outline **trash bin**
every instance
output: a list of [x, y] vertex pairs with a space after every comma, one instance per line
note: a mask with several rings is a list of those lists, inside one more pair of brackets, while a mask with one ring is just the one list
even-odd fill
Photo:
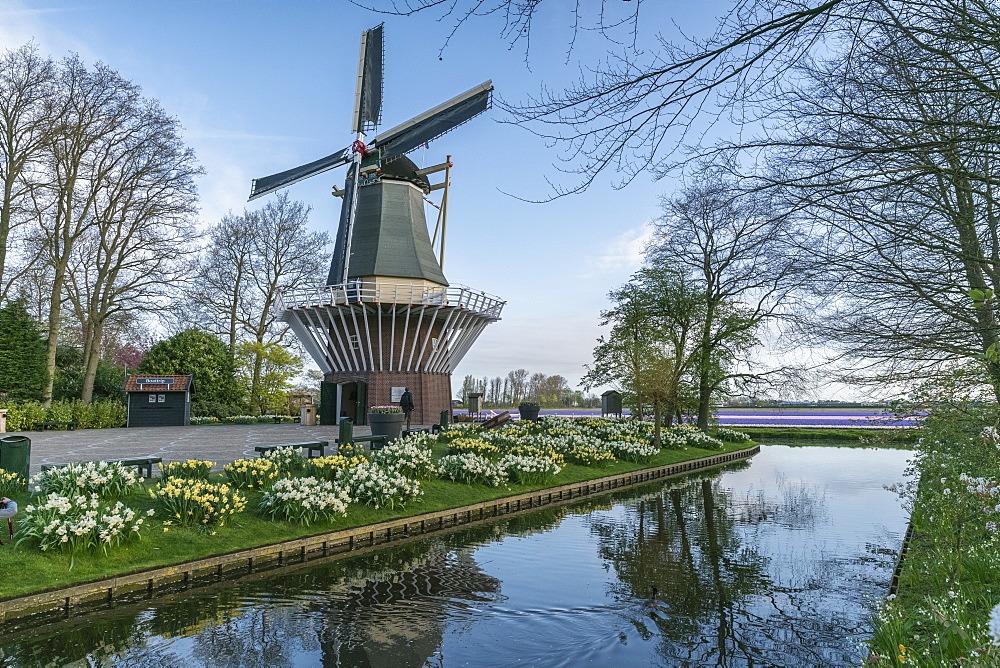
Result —
[[0, 469], [19, 474], [26, 482], [29, 476], [30, 454], [31, 442], [29, 438], [22, 436], [8, 436], [0, 439]]

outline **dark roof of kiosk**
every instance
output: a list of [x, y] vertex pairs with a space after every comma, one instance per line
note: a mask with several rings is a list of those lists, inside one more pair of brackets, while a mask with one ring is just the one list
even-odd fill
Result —
[[[185, 375], [141, 374], [130, 374], [126, 380], [124, 391], [168, 392], [194, 390], [193, 381], [193, 374]], [[166, 379], [173, 382], [167, 383], [141, 384], [136, 381], [139, 379]]]

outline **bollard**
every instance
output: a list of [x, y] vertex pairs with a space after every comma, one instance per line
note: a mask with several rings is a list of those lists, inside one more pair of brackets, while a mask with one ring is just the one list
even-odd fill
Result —
[[349, 418], [342, 418], [339, 425], [339, 432], [338, 445], [340, 446], [353, 443], [353, 420]]

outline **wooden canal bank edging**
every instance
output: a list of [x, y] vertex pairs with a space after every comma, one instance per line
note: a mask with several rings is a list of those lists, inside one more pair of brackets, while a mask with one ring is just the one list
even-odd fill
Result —
[[432, 512], [268, 545], [164, 567], [160, 567], [36, 594], [0, 600], [0, 624], [26, 617], [45, 617], [48, 621], [72, 616], [78, 608], [99, 608], [151, 598], [171, 591], [210, 584], [226, 576], [234, 577], [335, 556], [353, 556], [404, 538], [413, 538], [485, 520], [567, 503], [578, 499], [747, 459], [759, 453], [760, 447], [755, 445], [743, 450], [560, 486], [441, 511]]

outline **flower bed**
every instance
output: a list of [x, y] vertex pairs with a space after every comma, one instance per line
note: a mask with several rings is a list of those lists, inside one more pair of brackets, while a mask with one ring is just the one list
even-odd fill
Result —
[[287, 478], [277, 481], [272, 488], [264, 493], [259, 506], [261, 512], [275, 519], [279, 518], [308, 525], [322, 518], [331, 519], [337, 515], [344, 516], [347, 512], [347, 506], [351, 501], [349, 494], [344, 490], [327, 481], [321, 481], [311, 477]]
[[199, 479], [170, 478], [150, 489], [149, 494], [155, 501], [161, 517], [166, 518], [165, 524], [169, 523], [224, 526], [229, 517], [246, 509], [246, 498], [236, 488], [226, 484], [213, 484]]
[[505, 480], [505, 471], [499, 467], [497, 463], [480, 455], [469, 453], [464, 454], [453, 454], [442, 457], [439, 461], [442, 477], [457, 482], [468, 484], [480, 484], [492, 487], [500, 486]]
[[17, 473], [0, 469], [0, 496], [5, 497], [10, 497], [19, 493], [23, 493], [26, 489], [27, 481]]
[[274, 463], [281, 473], [287, 475], [294, 474], [302, 471], [305, 467], [306, 460], [301, 456], [299, 448], [289, 446], [276, 448], [267, 451], [263, 453], [262, 458]]
[[540, 457], [509, 454], [500, 459], [499, 465], [505, 472], [509, 480], [522, 484], [540, 484], [550, 480], [561, 471], [562, 467], [558, 465], [551, 459], [547, 457]]
[[987, 426], [978, 433], [968, 432], [968, 419], [982, 409], [967, 405], [954, 410], [941, 406], [932, 410], [907, 472], [910, 480], [894, 487], [909, 510], [913, 536], [903, 561], [897, 594], [886, 598], [876, 613], [869, 665], [884, 666], [907, 664], [926, 666], [1000, 666], [1000, 561], [997, 557], [997, 547], [1000, 542], [1000, 435], [993, 426]]
[[39, 491], [48, 494], [53, 493], [63, 496], [68, 496], [93, 493], [103, 497], [120, 497], [131, 493], [144, 480], [133, 469], [116, 462], [97, 462], [74, 463], [49, 469], [34, 476], [31, 481]]
[[370, 456], [372, 463], [387, 469], [397, 471], [410, 478], [417, 479], [426, 479], [437, 475], [438, 469], [435, 464], [431, 444], [436, 439], [426, 434], [414, 434], [391, 443], [380, 450], [373, 452]]
[[354, 467], [367, 463], [367, 459], [361, 455], [356, 455], [349, 457], [342, 455], [334, 455], [309, 459], [306, 462], [303, 475], [331, 482], [335, 481], [339, 471], [343, 469]]
[[[416, 507], [416, 511], [463, 505], [481, 498], [495, 498], [497, 487], [521, 488], [578, 481], [594, 477], [580, 468], [599, 466], [617, 471], [634, 469], [650, 453], [652, 429], [616, 420], [543, 419], [540, 424], [517, 423], [489, 431], [477, 426], [449, 430], [443, 435], [413, 434], [365, 457], [362, 448], [343, 447], [337, 455], [305, 461], [293, 447], [270, 452], [266, 457], [233, 461], [223, 467], [223, 476], [210, 472], [208, 482], [178, 477], [172, 474], [203, 476], [213, 463], [194, 460], [164, 465], [170, 475], [137, 499], [141, 510], [155, 509], [153, 536], [182, 533], [186, 544], [197, 537], [213, 536], [222, 551], [257, 542], [264, 533], [276, 541], [290, 535], [286, 526], [325, 523], [327, 528], [355, 512], [363, 524], [378, 516], [377, 511]], [[461, 452], [462, 441], [476, 441], [474, 450], [491, 454], [489, 458], [475, 452]], [[654, 462], [661, 463], [678, 460], [656, 452]], [[27, 527], [19, 537], [27, 547], [32, 545]], [[227, 542], [231, 536], [245, 534], [236, 544]], [[204, 546], [198, 554], [215, 554]], [[226, 521], [243, 513], [241, 521]], [[96, 567], [88, 562], [89, 573]], [[160, 543], [155, 549], [167, 551]]]
[[190, 418], [190, 425], [199, 426], [204, 425], [215, 424], [219, 424], [219, 419], [215, 417], [211, 416], [195, 416]]
[[398, 471], [373, 464], [365, 464], [359, 466], [342, 469], [338, 474], [337, 479], [338, 484], [343, 486], [354, 500], [378, 508], [403, 508], [407, 501], [421, 494], [419, 482], [409, 478]]
[[101, 500], [97, 494], [68, 496], [51, 493], [39, 504], [28, 504], [18, 524], [18, 543], [25, 541], [37, 544], [43, 552], [52, 549], [67, 551], [75, 555], [79, 551], [90, 550], [100, 547], [106, 555], [110, 547], [138, 537], [143, 521], [136, 511], [118, 501], [112, 506]]
[[256, 459], [244, 459], [236, 460], [224, 466], [223, 471], [228, 480], [237, 487], [254, 489], [258, 490], [267, 489], [277, 481], [280, 473], [277, 464], [268, 459], [260, 458]]
[[208, 461], [191, 459], [183, 462], [160, 463], [161, 473], [163, 477], [171, 477], [207, 481], [212, 469], [216, 464]]

